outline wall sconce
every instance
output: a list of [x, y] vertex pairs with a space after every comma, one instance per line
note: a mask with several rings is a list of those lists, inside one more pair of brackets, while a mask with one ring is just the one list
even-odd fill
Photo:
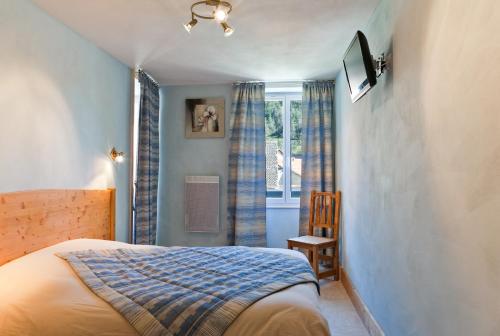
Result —
[[124, 161], [125, 157], [125, 153], [123, 152], [118, 152], [115, 147], [113, 147], [110, 153], [110, 158], [114, 161], [118, 163], [122, 163]]

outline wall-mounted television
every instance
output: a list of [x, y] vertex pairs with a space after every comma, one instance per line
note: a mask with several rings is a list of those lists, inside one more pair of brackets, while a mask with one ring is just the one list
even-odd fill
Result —
[[376, 70], [374, 66], [373, 58], [370, 52], [368, 43], [366, 37], [361, 31], [357, 31], [356, 35], [350, 44], [343, 60], [344, 67], [351, 95], [351, 99], [353, 103], [357, 101], [369, 91], [377, 82]]

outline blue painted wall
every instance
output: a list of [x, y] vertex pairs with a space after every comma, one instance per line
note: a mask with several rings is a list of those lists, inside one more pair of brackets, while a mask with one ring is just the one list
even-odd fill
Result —
[[274, 247], [287, 248], [287, 244], [286, 240], [290, 238], [297, 237], [299, 232], [299, 208], [268, 208], [266, 212], [268, 247]]
[[118, 166], [112, 163], [107, 156], [113, 146], [128, 152], [129, 142], [130, 89], [131, 82], [130, 70], [124, 65], [51, 17], [27, 0], [1, 0], [0, 5], [0, 39], [1, 43], [0, 62], [2, 69], [0, 80], [0, 192], [50, 188], [117, 188], [117, 239], [126, 241], [128, 232], [128, 168], [126, 164]]
[[373, 55], [390, 52], [390, 69], [367, 95], [353, 105], [350, 101], [346, 78], [342, 72], [338, 77], [336, 90], [337, 114], [337, 184], [343, 191], [343, 263], [361, 297], [388, 336], [413, 335], [500, 335], [500, 101], [498, 97], [500, 74], [500, 39], [494, 34], [500, 31], [500, 7], [498, 1], [426, 0], [383, 0], [370, 21], [362, 30], [366, 33]]
[[[200, 86], [169, 86], [161, 88], [161, 115], [160, 119], [161, 135], [160, 147], [161, 151], [158, 216], [158, 244], [163, 245], [183, 245], [188, 246], [223, 245], [227, 244], [226, 233], [227, 199], [227, 155], [229, 139], [229, 121], [232, 99], [232, 85], [202, 85]], [[187, 233], [184, 229], [184, 178], [189, 175], [215, 175], [220, 176], [220, 207], [219, 212], [221, 224], [221, 232], [217, 234], [203, 233]], [[226, 134], [225, 138], [203, 139], [185, 139], [185, 98], [225, 97], [225, 116]]]

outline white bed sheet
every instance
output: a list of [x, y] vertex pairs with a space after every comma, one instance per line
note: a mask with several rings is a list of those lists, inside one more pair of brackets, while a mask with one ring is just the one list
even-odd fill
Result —
[[[34, 335], [76, 335], [137, 336], [135, 329], [117, 312], [107, 303], [93, 293], [77, 276], [67, 262], [54, 255], [57, 252], [75, 251], [89, 249], [140, 248], [145, 247], [110, 241], [83, 239], [78, 239], [61, 243], [25, 256], [0, 267], [0, 336], [19, 335], [29, 336]], [[242, 313], [223, 335], [230, 336], [246, 336], [275, 335], [304, 336], [313, 335], [318, 336], [329, 335], [328, 325], [318, 309], [318, 295], [314, 284], [300, 284], [269, 296], [258, 301]], [[301, 253], [282, 249], [265, 249], [294, 255], [298, 257], [305, 258]]]

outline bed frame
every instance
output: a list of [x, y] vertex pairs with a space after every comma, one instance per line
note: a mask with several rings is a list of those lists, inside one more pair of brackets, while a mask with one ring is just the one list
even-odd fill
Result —
[[115, 211], [116, 189], [105, 189], [103, 190], [41, 190], [6, 193], [0, 193], [0, 265], [1, 265], [27, 254], [67, 240], [81, 238], [89, 238], [109, 240], [115, 240]]

